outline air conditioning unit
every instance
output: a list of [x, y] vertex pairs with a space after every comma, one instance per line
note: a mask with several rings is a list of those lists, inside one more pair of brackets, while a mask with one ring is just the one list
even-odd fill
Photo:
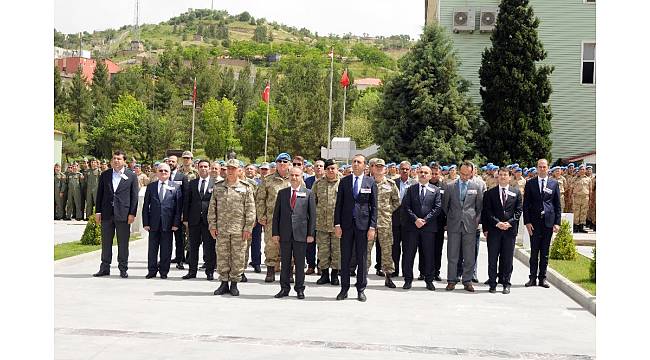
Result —
[[498, 13], [498, 8], [481, 8], [480, 13], [480, 32], [490, 32], [494, 31]]
[[470, 8], [458, 8], [453, 10], [453, 30], [455, 33], [462, 32], [473, 32], [475, 29], [475, 13], [474, 9]]

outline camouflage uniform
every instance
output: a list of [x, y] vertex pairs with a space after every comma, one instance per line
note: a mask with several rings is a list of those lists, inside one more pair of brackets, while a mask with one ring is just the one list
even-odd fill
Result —
[[340, 270], [340, 261], [341, 257], [340, 248], [340, 238], [335, 237], [334, 216], [334, 209], [335, 209], [338, 187], [341, 176], [337, 174], [336, 179], [331, 181], [324, 177], [316, 181], [312, 188], [312, 192], [315, 196], [316, 206], [316, 240], [318, 252], [318, 265], [319, 269], [324, 270], [331, 268], [335, 270]]
[[575, 176], [567, 173], [565, 185], [565, 200], [566, 212], [570, 212], [573, 213], [573, 184], [575, 180]]
[[[592, 175], [591, 180], [591, 191], [589, 197], [589, 208], [587, 216], [587, 218], [594, 226], [596, 223], [596, 177]], [[595, 226], [594, 229], [595, 231]]]
[[217, 229], [218, 233], [216, 241], [217, 263], [217, 271], [222, 282], [239, 282], [245, 268], [245, 261], [246, 243], [241, 236], [244, 231], [252, 232], [255, 220], [255, 207], [253, 193], [253, 187], [247, 182], [239, 180], [233, 185], [228, 185], [226, 179], [215, 184], [210, 202], [207, 216], [209, 229]]
[[101, 175], [101, 171], [97, 168], [98, 169], [88, 169], [85, 174], [86, 182], [86, 217], [90, 217], [94, 214], [93, 209], [96, 205], [95, 203], [99, 177]]
[[63, 173], [59, 172], [54, 174], [54, 202], [55, 206], [54, 211], [54, 215], [55, 219], [60, 219], [64, 217], [64, 199], [61, 193], [65, 193], [66, 183], [66, 177]]
[[198, 172], [193, 166], [193, 165], [186, 166], [183, 164], [184, 165], [180, 165], [178, 171], [184, 173], [187, 178], [188, 183], [192, 180], [197, 178], [198, 176]]
[[379, 242], [381, 251], [381, 257], [382, 271], [386, 274], [390, 274], [396, 271], [392, 257], [393, 234], [392, 233], [392, 214], [400, 205], [399, 191], [394, 180], [385, 178], [380, 182], [376, 182], [378, 191], [377, 198], [377, 222], [375, 239], [370, 240], [368, 244], [367, 257], [368, 255], [367, 266], [369, 270], [371, 263], [371, 255], [372, 249], [377, 238]]
[[525, 186], [526, 182], [526, 179], [522, 177], [518, 180], [514, 177], [512, 177], [512, 178], [509, 185], [515, 187], [517, 187], [520, 191], [522, 198], [523, 200]]
[[564, 212], [565, 206], [564, 196], [566, 187], [566, 179], [562, 176], [558, 176], [560, 177], [553, 177], [558, 183], [560, 191], [560, 195], [561, 205], [562, 212]]
[[256, 212], [258, 220], [266, 219], [266, 226], [264, 226], [264, 240], [265, 244], [264, 248], [265, 264], [268, 267], [276, 267], [280, 265], [279, 243], [271, 240], [272, 236], [271, 227], [276, 198], [279, 190], [290, 186], [289, 180], [280, 176], [278, 172], [265, 177], [263, 183], [258, 187], [256, 195]]
[[141, 173], [141, 174], [137, 176], [138, 182], [140, 188], [146, 187], [150, 182], [150, 178], [145, 173]]
[[486, 186], [486, 191], [498, 185], [498, 181], [497, 178], [492, 175], [488, 175], [485, 180]]
[[81, 193], [81, 181], [83, 181], [84, 177], [80, 172], [68, 172], [66, 181], [67, 185], [68, 199], [66, 209], [66, 217], [68, 218], [83, 219], [83, 215]]
[[573, 182], [572, 191], [573, 198], [573, 202], [574, 224], [579, 225], [584, 225], [586, 222], [587, 212], [589, 205], [589, 196], [591, 189], [591, 180], [588, 176], [585, 175], [581, 176], [577, 176]]

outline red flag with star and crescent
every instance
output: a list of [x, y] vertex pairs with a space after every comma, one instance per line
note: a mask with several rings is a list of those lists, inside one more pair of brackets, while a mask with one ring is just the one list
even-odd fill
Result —
[[196, 78], [194, 79], [193, 92], [193, 103], [196, 103], [197, 91], [197, 87]]
[[262, 94], [262, 100], [267, 103], [269, 102], [270, 92], [270, 85], [268, 82]]
[[347, 69], [345, 69], [343, 73], [341, 78], [340, 83], [342, 87], [348, 87], [350, 83], [350, 81], [348, 75]]

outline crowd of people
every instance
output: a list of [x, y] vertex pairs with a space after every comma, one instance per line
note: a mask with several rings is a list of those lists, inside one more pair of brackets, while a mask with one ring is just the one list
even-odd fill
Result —
[[239, 295], [238, 283], [247, 281], [244, 270], [249, 266], [257, 273], [262, 271], [262, 236], [266, 282], [273, 283], [280, 271], [280, 291], [275, 297], [288, 296], [292, 282], [299, 298], [304, 298], [305, 275], [320, 275], [315, 284], [340, 286], [339, 300], [347, 298], [351, 276], [356, 276], [357, 300], [364, 301], [372, 249], [376, 251], [376, 275], [383, 277], [386, 288], [395, 288], [394, 278], [403, 277], [403, 289], [411, 289], [414, 281], [414, 262], [417, 254], [419, 276], [428, 290], [435, 290], [434, 280], [440, 282], [442, 252], [446, 231], [447, 235], [447, 257], [446, 290], [452, 291], [460, 281], [466, 291], [475, 292], [472, 283], [478, 283], [476, 268], [481, 230], [488, 241], [488, 284], [492, 293], [500, 283], [503, 293], [509, 293], [515, 240], [521, 218], [531, 238], [530, 280], [525, 285], [549, 287], [545, 279], [551, 235], [559, 230], [562, 212], [573, 212], [575, 232], [586, 231], [585, 226], [595, 229], [595, 178], [591, 166], [571, 164], [549, 168], [547, 160], [541, 158], [533, 168], [521, 168], [518, 163], [500, 167], [491, 163], [479, 168], [467, 161], [457, 165], [428, 164], [388, 163], [383, 159], [355, 155], [350, 165], [324, 158], [313, 162], [281, 152], [271, 163], [246, 164], [236, 159], [214, 161], [195, 159], [190, 151], [183, 152], [181, 158], [170, 156], [149, 166], [141, 165], [121, 151], [115, 151], [110, 162], [91, 159], [69, 164], [65, 172], [55, 163], [55, 219], [87, 219], [93, 215], [102, 227], [102, 250], [100, 270], [95, 276], [109, 275], [112, 258], [112, 239], [118, 235], [118, 266], [121, 277], [128, 277], [128, 241], [131, 225], [135, 219], [140, 188], [145, 188], [141, 225], [149, 232], [147, 278], [167, 278], [172, 262], [180, 270], [190, 267], [183, 279], [196, 278], [199, 271], [199, 249], [203, 247], [203, 269], [209, 281], [217, 271], [221, 284], [213, 293]]

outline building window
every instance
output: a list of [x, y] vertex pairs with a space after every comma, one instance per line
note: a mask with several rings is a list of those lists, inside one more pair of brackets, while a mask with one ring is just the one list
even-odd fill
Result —
[[584, 3], [589, 4], [595, 4], [596, 2], [596, 0], [583, 0]]
[[595, 54], [596, 42], [582, 42], [582, 49], [581, 80], [581, 84], [595, 84]]

